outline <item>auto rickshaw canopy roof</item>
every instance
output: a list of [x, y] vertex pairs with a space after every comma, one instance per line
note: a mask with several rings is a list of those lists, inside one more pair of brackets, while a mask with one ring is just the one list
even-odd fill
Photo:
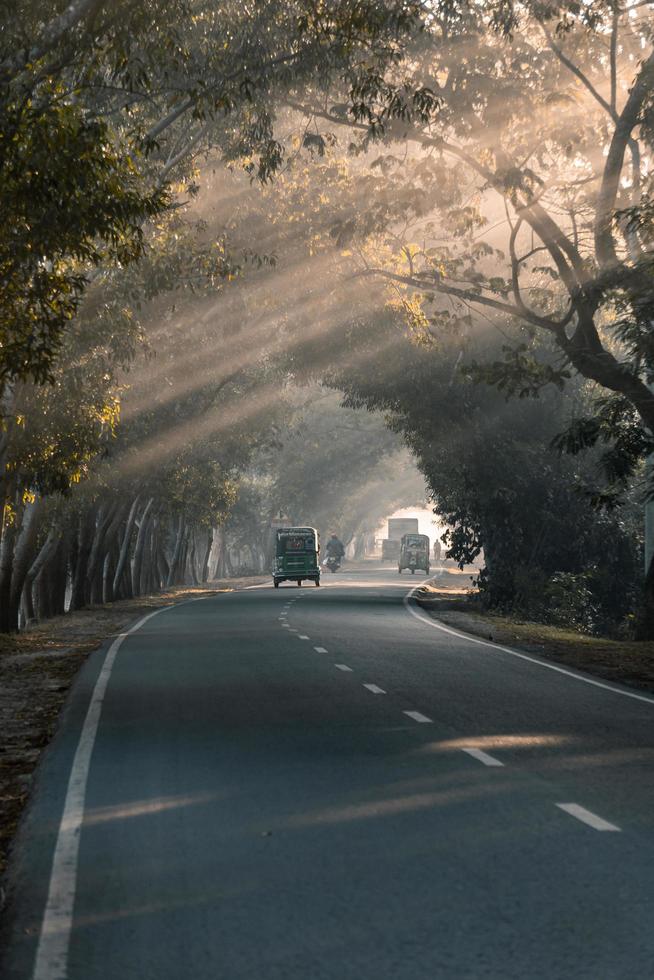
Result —
[[290, 527], [286, 528], [278, 528], [276, 534], [276, 554], [279, 556], [289, 553], [306, 552], [318, 552], [319, 548], [319, 533], [315, 528], [309, 527]]
[[429, 548], [430, 538], [426, 535], [413, 532], [403, 535], [401, 540], [402, 546], [406, 546], [417, 545]]

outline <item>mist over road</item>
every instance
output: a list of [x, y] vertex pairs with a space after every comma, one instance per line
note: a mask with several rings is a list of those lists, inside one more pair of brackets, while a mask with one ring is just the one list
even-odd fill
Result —
[[433, 980], [437, 978], [615, 978], [651, 976], [654, 948], [651, 913], [654, 894], [654, 789], [649, 774], [654, 756], [654, 700], [539, 664], [438, 628], [428, 616], [403, 601], [413, 581], [390, 568], [372, 566], [323, 577], [323, 587], [264, 586], [168, 608], [116, 643], [92, 655], [81, 673], [59, 733], [45, 759], [14, 859], [2, 980], [146, 980], [362, 980]]

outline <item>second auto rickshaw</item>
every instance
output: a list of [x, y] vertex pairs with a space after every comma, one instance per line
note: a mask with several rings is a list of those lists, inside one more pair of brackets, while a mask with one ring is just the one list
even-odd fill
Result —
[[429, 536], [415, 533], [408, 533], [403, 536], [401, 540], [400, 551], [398, 562], [398, 571], [401, 573], [405, 568], [409, 569], [413, 575], [417, 568], [424, 570], [428, 574], [430, 570], [430, 561], [429, 557], [430, 545]]

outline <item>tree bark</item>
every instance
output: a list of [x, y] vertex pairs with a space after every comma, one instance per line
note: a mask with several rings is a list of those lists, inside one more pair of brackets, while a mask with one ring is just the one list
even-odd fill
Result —
[[17, 535], [16, 521], [14, 520], [10, 523], [5, 523], [0, 550], [0, 632], [5, 633], [11, 631], [11, 585], [15, 546]]
[[200, 579], [202, 583], [206, 583], [209, 578], [209, 562], [213, 541], [213, 530], [212, 528], [207, 531], [205, 549], [201, 567], [201, 574]]
[[85, 604], [100, 602], [102, 597], [101, 588], [101, 574], [104, 558], [103, 546], [105, 535], [118, 506], [117, 501], [106, 504], [102, 504], [97, 514], [92, 544], [88, 564], [85, 589]]
[[118, 594], [121, 579], [128, 559], [132, 536], [136, 520], [136, 516], [141, 497], [137, 495], [132, 504], [128, 517], [121, 544], [119, 556], [115, 572], [113, 584], [113, 589], [114, 595]]
[[154, 498], [149, 498], [141, 515], [135, 548], [132, 572], [132, 590], [134, 595], [137, 596], [141, 594], [141, 572], [146, 541], [149, 528], [149, 518]]
[[32, 503], [28, 503], [24, 510], [22, 524], [15, 548], [11, 578], [9, 605], [9, 629], [14, 632], [19, 626], [19, 613], [23, 589], [36, 547], [43, 501], [39, 498]]
[[183, 514], [180, 514], [179, 517], [175, 543], [166, 581], [166, 586], [169, 587], [174, 584], [176, 576], [184, 541], [186, 526]]
[[90, 506], [79, 516], [77, 536], [77, 546], [73, 568], [71, 600], [70, 607], [71, 611], [79, 609], [85, 605], [87, 586], [87, 576], [91, 551], [93, 542], [97, 515], [95, 506]]
[[28, 570], [23, 587], [23, 593], [25, 605], [25, 613], [27, 621], [36, 619], [36, 612], [33, 589], [41, 573], [56, 551], [60, 538], [60, 531], [55, 524], [50, 530], [45, 542]]

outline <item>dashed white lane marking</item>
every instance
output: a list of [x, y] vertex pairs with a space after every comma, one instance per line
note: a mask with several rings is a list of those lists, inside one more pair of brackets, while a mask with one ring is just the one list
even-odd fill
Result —
[[314, 650], [319, 653], [326, 653], [328, 652], [326, 648], [322, 647], [314, 647]]
[[371, 693], [379, 695], [380, 694], [386, 694], [386, 691], [374, 684], [368, 683], [364, 683], [363, 687], [370, 691]]
[[415, 721], [419, 723], [433, 723], [432, 719], [421, 713], [422, 712], [405, 710], [403, 713]]
[[289, 624], [287, 623], [282, 623], [281, 626], [283, 628], [291, 629]]
[[504, 763], [483, 751], [475, 748], [463, 748], [462, 751], [481, 762], [488, 767], [503, 767]]
[[299, 629], [292, 628], [289, 627], [289, 632], [296, 633], [300, 632], [297, 630]]
[[[643, 695], [599, 681], [529, 655], [521, 653], [508, 647], [481, 639], [451, 628], [421, 614], [412, 606], [413, 594], [418, 584], [404, 597], [403, 603], [410, 614], [424, 624], [470, 643], [483, 646], [497, 652], [504, 653], [516, 658], [566, 676], [572, 679], [606, 691], [654, 706], [654, 698]], [[419, 584], [425, 584], [428, 580]]]
[[348, 666], [344, 664], [339, 664], [337, 663], [333, 665], [338, 669], [345, 672], [353, 672], [352, 669]]
[[557, 803], [556, 806], [565, 812], [598, 831], [607, 831], [620, 832], [621, 828], [607, 821], [583, 807], [574, 803]]
[[298, 638], [302, 640], [308, 640], [311, 638], [307, 635], [299, 634]]

